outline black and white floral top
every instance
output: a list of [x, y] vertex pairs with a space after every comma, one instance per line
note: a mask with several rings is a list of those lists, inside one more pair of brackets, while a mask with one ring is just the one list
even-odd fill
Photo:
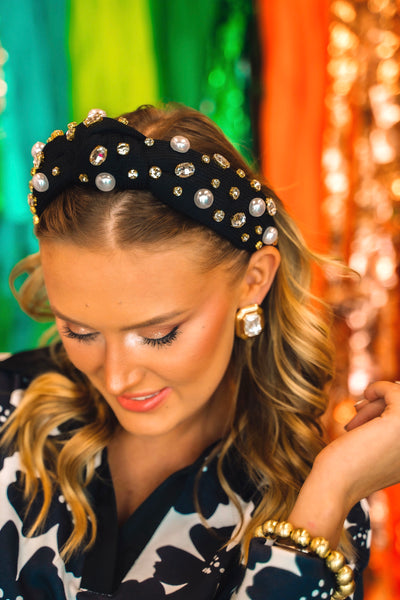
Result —
[[[25, 503], [21, 491], [21, 468], [18, 454], [0, 458], [0, 598], [11, 600], [102, 600], [106, 599], [127, 600], [329, 600], [334, 587], [334, 577], [321, 560], [312, 556], [269, 544], [258, 538], [253, 540], [247, 565], [240, 564], [240, 547], [233, 543], [226, 544], [238, 527], [238, 512], [220, 486], [214, 463], [203, 469], [199, 490], [199, 499], [207, 525], [201, 520], [194, 507], [193, 494], [195, 478], [204, 461], [204, 454], [194, 464], [175, 473], [162, 483], [132, 515], [122, 527], [118, 527], [114, 493], [105, 453], [99, 459], [96, 474], [89, 491], [100, 528], [95, 546], [65, 563], [60, 556], [60, 551], [71, 531], [71, 521], [69, 509], [61, 493], [55, 494], [46, 524], [42, 531], [32, 537], [26, 536], [31, 521], [24, 518]], [[23, 390], [34, 376], [49, 369], [49, 357], [46, 349], [16, 355], [0, 363], [0, 422], [4, 422], [23, 396]], [[361, 573], [368, 559], [369, 527], [366, 505], [361, 503], [352, 510], [345, 524], [354, 540], [358, 553], [355, 600], [363, 598]], [[237, 461], [231, 459], [225, 473], [248, 519], [258, 498]]]

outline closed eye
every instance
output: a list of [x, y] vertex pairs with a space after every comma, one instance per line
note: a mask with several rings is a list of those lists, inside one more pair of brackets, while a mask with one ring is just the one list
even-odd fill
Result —
[[96, 332], [85, 334], [75, 333], [77, 332], [72, 331], [69, 327], [65, 325], [62, 329], [62, 332], [64, 336], [72, 339], [75, 339], [81, 342], [89, 343], [89, 342], [94, 340], [97, 335], [97, 333]]
[[164, 336], [160, 338], [149, 338], [143, 337], [142, 340], [144, 344], [150, 345], [156, 347], [160, 347], [170, 345], [177, 337], [179, 333], [178, 326], [175, 326], [169, 333]]

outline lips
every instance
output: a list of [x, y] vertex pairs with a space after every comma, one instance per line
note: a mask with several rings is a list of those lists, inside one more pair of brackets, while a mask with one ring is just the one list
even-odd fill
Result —
[[171, 390], [171, 388], [167, 387], [160, 390], [153, 392], [131, 395], [133, 394], [117, 396], [117, 401], [123, 409], [133, 412], [146, 412], [154, 410], [164, 402]]

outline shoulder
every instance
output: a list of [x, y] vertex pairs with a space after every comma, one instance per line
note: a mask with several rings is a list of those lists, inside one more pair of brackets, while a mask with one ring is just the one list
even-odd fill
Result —
[[20, 396], [22, 391], [26, 389], [32, 380], [39, 375], [49, 371], [61, 371], [55, 360], [53, 350], [50, 346], [38, 349], [20, 352], [10, 356], [4, 360], [0, 360], [0, 405], [4, 410], [10, 405], [15, 405], [16, 396]]

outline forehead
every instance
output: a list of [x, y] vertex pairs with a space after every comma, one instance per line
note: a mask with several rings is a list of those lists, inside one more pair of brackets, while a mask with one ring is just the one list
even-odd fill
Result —
[[151, 317], [153, 313], [172, 310], [179, 306], [191, 304], [194, 300], [199, 302], [206, 297], [221, 297], [229, 294], [232, 284], [226, 267], [217, 267], [207, 271], [199, 263], [199, 252], [190, 245], [173, 245], [154, 248], [132, 247], [127, 249], [91, 250], [70, 243], [47, 241], [41, 241], [40, 248], [45, 283], [50, 303], [63, 313], [78, 318], [83, 322], [86, 314], [113, 312], [123, 317], [124, 311], [135, 312], [138, 316]]

